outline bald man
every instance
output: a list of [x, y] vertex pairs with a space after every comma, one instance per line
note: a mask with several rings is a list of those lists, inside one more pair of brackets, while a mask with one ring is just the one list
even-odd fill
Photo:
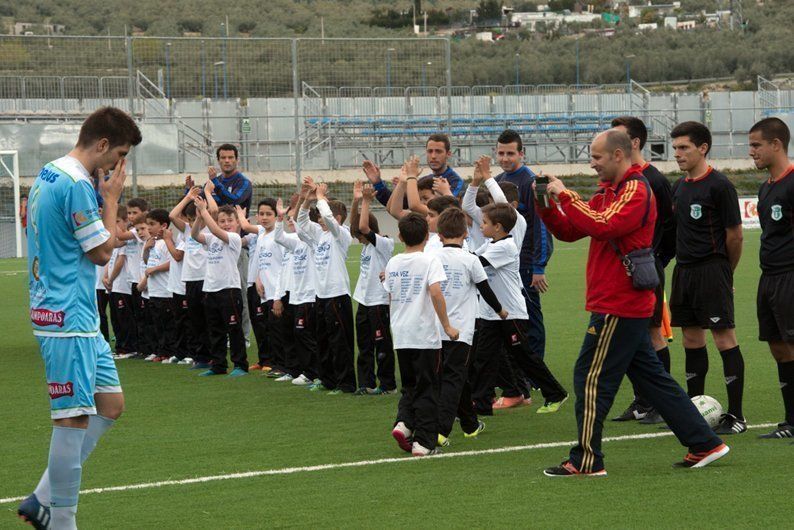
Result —
[[652, 247], [656, 214], [654, 197], [640, 166], [631, 163], [632, 143], [625, 131], [611, 129], [596, 136], [590, 147], [591, 165], [599, 177], [600, 190], [586, 203], [558, 179], [551, 176], [547, 189], [551, 200], [548, 209], [536, 203], [540, 216], [552, 234], [562, 241], [574, 241], [591, 236], [586, 275], [587, 288], [586, 309], [592, 314], [575, 367], [574, 384], [577, 399], [575, 407], [579, 434], [578, 443], [572, 448], [568, 459], [558, 466], [547, 469], [543, 473], [549, 477], [606, 476], [601, 446], [603, 422], [611, 407], [624, 375], [628, 375], [632, 382], [662, 416], [683, 445], [690, 451], [677, 466], [695, 468], [703, 467], [727, 454], [729, 449], [703, 419], [685, 392], [665, 370], [652, 345], [648, 329], [650, 316], [654, 313], [655, 297], [653, 288], [638, 289], [623, 263], [625, 255], [639, 251], [645, 254], [651, 273], [656, 275]]

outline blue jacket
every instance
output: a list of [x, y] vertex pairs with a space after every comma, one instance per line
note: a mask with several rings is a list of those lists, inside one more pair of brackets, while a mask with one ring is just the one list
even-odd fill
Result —
[[[449, 182], [451, 190], [454, 196], [459, 197], [463, 191], [464, 185], [463, 179], [448, 165], [447, 169], [440, 175], [431, 174], [426, 176], [442, 177], [446, 178]], [[382, 180], [373, 186], [376, 192], [376, 198], [382, 205], [386, 206], [391, 195], [391, 190], [389, 190], [385, 182]]]
[[502, 173], [494, 178], [497, 182], [508, 181], [518, 186], [519, 198], [518, 212], [523, 215], [527, 223], [527, 231], [520, 250], [520, 268], [525, 270], [531, 269], [533, 274], [543, 274], [553, 252], [553, 241], [546, 227], [536, 212], [532, 188], [535, 175], [525, 164], [512, 173]]
[[216, 187], [213, 197], [219, 206], [228, 204], [233, 205], [239, 205], [247, 211], [250, 210], [252, 195], [252, 184], [248, 178], [239, 171], [225, 179], [222, 174], [212, 180]]

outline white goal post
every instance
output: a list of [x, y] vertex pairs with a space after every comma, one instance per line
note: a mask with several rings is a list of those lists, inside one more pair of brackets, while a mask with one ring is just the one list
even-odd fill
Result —
[[[22, 223], [19, 216], [20, 206], [20, 186], [18, 156], [17, 150], [0, 150], [0, 188], [6, 188], [2, 185], [4, 180], [10, 179], [13, 198], [13, 211], [9, 212], [7, 204], [2, 206], [0, 221], [3, 225], [10, 225], [13, 221], [13, 234], [14, 244], [7, 246], [9, 234], [3, 226], [3, 239], [0, 257], [22, 257]], [[0, 189], [0, 195], [4, 202], [10, 197]]]

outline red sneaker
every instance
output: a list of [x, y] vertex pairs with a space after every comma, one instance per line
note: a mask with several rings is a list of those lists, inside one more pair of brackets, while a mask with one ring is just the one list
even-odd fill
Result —
[[493, 410], [512, 408], [527, 405], [522, 395], [515, 397], [500, 397], [497, 401], [493, 403]]
[[704, 467], [728, 454], [730, 448], [723, 443], [709, 451], [697, 453], [689, 453], [685, 456], [683, 461], [675, 463], [673, 467], [699, 468]]

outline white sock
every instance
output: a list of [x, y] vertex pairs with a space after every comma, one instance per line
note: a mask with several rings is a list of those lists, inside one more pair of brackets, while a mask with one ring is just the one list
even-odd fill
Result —
[[[89, 418], [89, 423], [88, 427], [85, 431], [85, 436], [81, 448], [81, 464], [85, 462], [96, 446], [100, 437], [114, 424], [114, 420], [98, 415], [94, 415]], [[45, 470], [34, 492], [37, 498], [42, 505], [49, 507], [51, 503], [50, 483], [48, 469]]]
[[49, 456], [48, 471], [51, 493], [51, 527], [60, 530], [76, 530], [76, 515], [81, 479], [81, 449], [86, 433], [85, 429], [61, 427], [55, 426], [53, 430]]

